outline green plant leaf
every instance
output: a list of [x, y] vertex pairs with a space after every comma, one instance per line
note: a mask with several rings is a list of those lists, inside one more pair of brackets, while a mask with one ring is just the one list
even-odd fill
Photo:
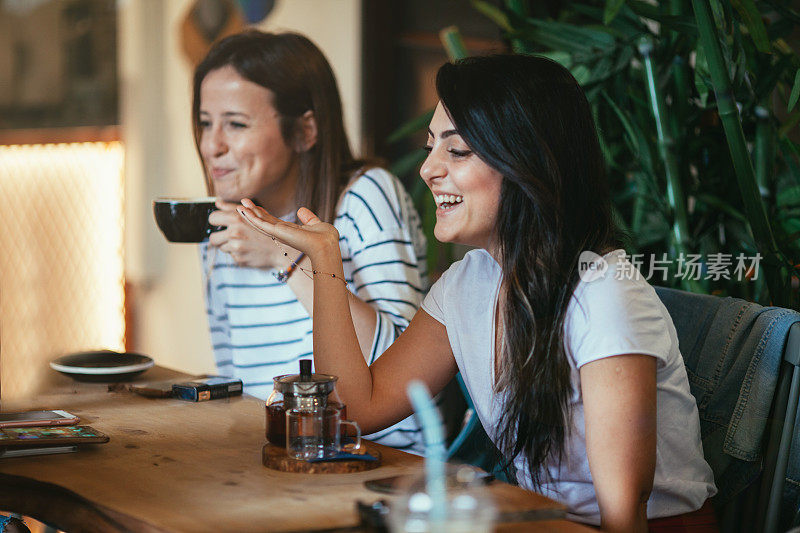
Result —
[[660, 26], [660, 30], [657, 36], [663, 36], [667, 30], [676, 31], [689, 36], [693, 37], [698, 34], [696, 23], [693, 17], [686, 15], [674, 15], [661, 12], [657, 6], [635, 0], [627, 0], [627, 4], [630, 8], [632, 13], [640, 17], [657, 22]]
[[526, 27], [518, 28], [508, 36], [514, 38], [529, 39], [553, 50], [558, 50], [567, 52], [589, 54], [594, 52], [609, 53], [615, 49], [615, 39], [607, 33], [567, 23], [529, 19]]
[[418, 166], [424, 161], [427, 156], [427, 152], [422, 149], [417, 149], [407, 154], [406, 154], [392, 164], [390, 170], [393, 174], [399, 177], [410, 175], [415, 172]]
[[459, 29], [455, 26], [450, 26], [441, 30], [439, 34], [441, 40], [451, 62], [464, 58], [469, 55], [460, 33]]
[[631, 8], [633, 12], [640, 16], [654, 20], [661, 15], [661, 13], [658, 6], [641, 0], [628, 0], [627, 5]]
[[788, 111], [792, 110], [797, 102], [797, 101], [800, 96], [800, 69], [798, 69], [795, 76], [793, 86], [790, 95], [788, 103]]
[[782, 15], [791, 21], [797, 24], [800, 24], [800, 14], [790, 9], [785, 0], [764, 0], [764, 4], [765, 3], [770, 6]]
[[517, 15], [522, 17], [526, 17], [530, 14], [529, 12], [530, 4], [529, 0], [506, 0], [505, 4], [508, 10]]
[[514, 29], [511, 24], [507, 15], [502, 9], [483, 0], [471, 0], [473, 7], [478, 11], [491, 20], [501, 28], [506, 31], [513, 31]]
[[800, 149], [794, 142], [784, 136], [783, 138], [779, 139], [779, 147], [783, 156], [783, 160], [787, 168], [789, 178], [796, 184], [800, 184], [800, 166], [798, 166], [798, 160], [800, 160]]
[[800, 122], [800, 106], [791, 112], [789, 116], [785, 119], [783, 123], [778, 130], [778, 135], [781, 137], [785, 136], [790, 131]]
[[703, 108], [707, 107], [708, 98], [711, 88], [711, 83], [708, 70], [708, 64], [703, 46], [698, 41], [696, 51], [694, 77], [694, 83], [699, 95], [701, 105]]
[[550, 52], [541, 52], [537, 54], [548, 58], [560, 64], [567, 69], [571, 69], [573, 64], [572, 55], [568, 53], [559, 51], [554, 51]]
[[[713, 19], [719, 31], [726, 32], [727, 28], [725, 10], [723, 4], [721, 4], [719, 0], [705, 0], [709, 5], [713, 14]], [[728, 5], [727, 3], [724, 5]]]
[[634, 155], [638, 157], [639, 147], [637, 136], [630, 121], [625, 112], [623, 112], [609, 96], [605, 91], [601, 91], [602, 96], [619, 119], [625, 131], [631, 145]]
[[780, 207], [796, 206], [800, 204], [800, 186], [793, 186], [786, 189], [779, 191], [776, 196], [776, 204]]
[[683, 16], [678, 16], [662, 15], [656, 21], [661, 25], [661, 34], [663, 35], [666, 30], [674, 31], [693, 38], [697, 36], [698, 32], [696, 24], [691, 18]]
[[429, 110], [423, 114], [410, 120], [391, 133], [387, 139], [387, 143], [391, 144], [407, 137], [416, 132], [427, 128], [434, 114], [434, 110]]
[[789, 219], [785, 219], [781, 220], [781, 225], [784, 232], [791, 234], [786, 236], [786, 240], [789, 242], [796, 240], [796, 236], [800, 233], [800, 220], [794, 218]]
[[754, 90], [756, 101], [761, 101], [774, 92], [776, 84], [785, 74], [790, 75], [789, 72], [793, 66], [794, 54], [780, 54], [780, 58], [775, 63], [763, 66], [766, 72], [760, 73]]
[[[647, 31], [647, 27], [641, 22], [641, 20], [624, 2], [617, 15], [608, 27], [605, 27], [605, 31], [612, 32], [622, 38], [630, 40], [634, 39], [638, 35]], [[599, 23], [603, 23], [604, 17], [604, 9], [602, 8], [580, 4], [573, 4], [572, 8], [578, 13], [583, 14], [593, 19]]]
[[725, 213], [741, 222], [747, 223], [745, 215], [739, 210], [734, 207], [724, 200], [716, 196], [709, 194], [698, 194], [696, 197], [697, 201], [717, 210]]
[[609, 56], [603, 56], [598, 60], [590, 70], [590, 76], [585, 85], [594, 84], [606, 79], [613, 74], [614, 70], [613, 58]]
[[770, 53], [771, 49], [770, 42], [767, 36], [767, 32], [760, 13], [752, 0], [730, 0], [731, 3], [741, 16], [754, 43], [759, 51], [765, 53]]
[[587, 66], [581, 64], [574, 67], [571, 72], [575, 78], [579, 85], [585, 85], [591, 78], [591, 72]]
[[622, 7], [625, 3], [625, 0], [606, 0], [603, 18], [603, 22], [607, 25], [611, 23], [617, 15]]

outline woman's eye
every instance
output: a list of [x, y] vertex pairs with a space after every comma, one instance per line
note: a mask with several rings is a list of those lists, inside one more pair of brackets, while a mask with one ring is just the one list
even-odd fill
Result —
[[199, 127], [202, 129], [207, 129], [209, 126], [210, 128], [210, 121], [205, 120], [201, 120], [200, 122], [199, 120]]
[[246, 124], [239, 122], [231, 122], [230, 125], [232, 127], [238, 129], [246, 128], [247, 126]]
[[456, 157], [466, 157], [472, 154], [472, 150], [462, 150], [452, 149], [452, 148], [448, 150], [449, 153]]
[[431, 154], [433, 147], [429, 145], [425, 145], [423, 148], [423, 150]]

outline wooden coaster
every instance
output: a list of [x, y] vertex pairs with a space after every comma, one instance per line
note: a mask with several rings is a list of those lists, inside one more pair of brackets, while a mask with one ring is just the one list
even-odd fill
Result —
[[378, 467], [381, 463], [381, 453], [377, 448], [367, 441], [362, 440], [362, 444], [370, 455], [377, 458], [376, 462], [359, 460], [311, 462], [293, 459], [288, 456], [285, 448], [280, 447], [267, 443], [262, 448], [262, 464], [271, 469], [285, 472], [319, 474], [352, 473], [370, 470]]

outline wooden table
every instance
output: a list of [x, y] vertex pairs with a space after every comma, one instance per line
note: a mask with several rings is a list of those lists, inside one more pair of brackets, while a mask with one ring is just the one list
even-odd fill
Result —
[[[92, 426], [110, 436], [110, 443], [82, 448], [77, 453], [0, 459], [0, 509], [27, 515], [66, 531], [274, 531], [353, 530], [359, 522], [355, 506], [358, 500], [368, 503], [388, 497], [365, 489], [364, 480], [419, 472], [423, 461], [419, 457], [382, 446], [383, 462], [379, 468], [361, 473], [332, 475], [292, 474], [269, 470], [261, 465], [261, 448], [265, 441], [265, 418], [263, 402], [248, 396], [196, 403], [172, 399], [149, 399], [126, 391], [110, 392], [106, 384], [80, 384], [63, 377], [62, 386], [52, 394], [30, 401], [3, 403], [3, 411], [34, 409], [64, 409], [81, 417], [80, 423]], [[559, 504], [536, 494], [502, 483], [492, 483], [489, 489], [501, 513], [538, 509], [559, 512]], [[497, 531], [590, 531], [564, 519], [521, 524], [502, 524]], [[170, 379], [177, 373], [156, 367], [139, 378], [144, 381]]]

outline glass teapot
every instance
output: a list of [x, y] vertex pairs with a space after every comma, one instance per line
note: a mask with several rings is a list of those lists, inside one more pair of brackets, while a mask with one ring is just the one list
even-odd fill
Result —
[[272, 444], [282, 447], [286, 447], [286, 412], [293, 409], [309, 411], [324, 409], [330, 405], [339, 407], [342, 411], [342, 417], [346, 419], [346, 412], [335, 391], [336, 376], [311, 373], [312, 361], [309, 359], [303, 359], [299, 361], [300, 373], [280, 375], [273, 378], [274, 388], [266, 403], [266, 438]]

